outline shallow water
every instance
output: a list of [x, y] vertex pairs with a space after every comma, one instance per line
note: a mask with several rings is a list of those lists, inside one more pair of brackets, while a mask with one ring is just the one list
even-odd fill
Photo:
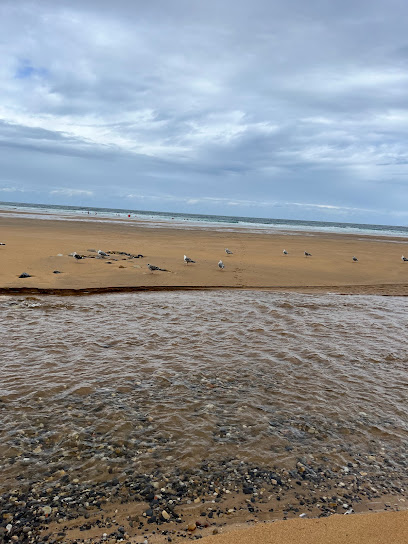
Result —
[[62, 465], [84, 481], [99, 481], [129, 471], [193, 469], [205, 459], [235, 458], [261, 466], [292, 467], [299, 457], [319, 454], [334, 468], [359, 459], [359, 467], [370, 466], [374, 455], [380, 469], [401, 475], [406, 472], [408, 436], [407, 405], [407, 325], [406, 299], [397, 297], [314, 295], [224, 291], [117, 294], [82, 297], [0, 297], [0, 324], [3, 338], [0, 348], [1, 379], [0, 384], [0, 492], [12, 489], [19, 482], [36, 482]]

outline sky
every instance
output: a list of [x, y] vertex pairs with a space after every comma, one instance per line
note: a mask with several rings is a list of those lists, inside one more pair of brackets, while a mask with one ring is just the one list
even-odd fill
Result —
[[278, 0], [108, 0], [0, 0], [0, 201], [39, 203], [259, 217], [408, 225], [408, 3], [404, 0], [342, 0]]

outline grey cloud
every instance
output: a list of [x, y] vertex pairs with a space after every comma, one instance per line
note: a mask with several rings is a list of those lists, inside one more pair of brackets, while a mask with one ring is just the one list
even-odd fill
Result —
[[[358, 0], [339, 3], [287, 1], [165, 2], [101, 1], [17, 2], [5, 0], [0, 4], [0, 52], [4, 61], [0, 69], [0, 148], [6, 146], [4, 168], [11, 187], [21, 185], [43, 195], [69, 187], [94, 203], [108, 205], [107, 198], [118, 206], [126, 194], [150, 195], [158, 209], [176, 204], [220, 212], [219, 206], [239, 208], [239, 213], [256, 214], [256, 204], [263, 213], [280, 211], [301, 217], [307, 208], [317, 218], [341, 212], [345, 220], [359, 214], [361, 221], [373, 219], [375, 209], [383, 222], [408, 206], [406, 187], [408, 119], [405, 94], [408, 85], [406, 24], [408, 8], [403, 1]], [[69, 195], [55, 192], [53, 198]], [[29, 160], [32, 168], [21, 165]]]

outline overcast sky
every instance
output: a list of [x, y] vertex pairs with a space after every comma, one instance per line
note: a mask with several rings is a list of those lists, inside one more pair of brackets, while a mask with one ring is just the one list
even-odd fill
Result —
[[232, 215], [408, 225], [408, 3], [404, 0], [308, 0], [108, 0], [0, 0], [0, 200]]

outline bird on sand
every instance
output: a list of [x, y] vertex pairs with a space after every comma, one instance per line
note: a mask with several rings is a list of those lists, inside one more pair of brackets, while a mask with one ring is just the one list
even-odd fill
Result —
[[0, 241], [0, 246], [5, 246], [6, 244], [5, 243], [1, 243]]
[[354, 256], [352, 258], [353, 262], [358, 262], [358, 258]]
[[283, 249], [283, 255], [288, 255], [288, 251], [285, 249]]
[[401, 256], [401, 260], [404, 262], [408, 262], [408, 258], [404, 257], [406, 256]]
[[233, 253], [232, 251], [227, 248], [225, 248], [225, 253], [229, 255], [232, 255]]
[[218, 263], [218, 267], [221, 269], [224, 269], [225, 267], [224, 263], [223, 263], [221, 259]]
[[156, 271], [166, 271], [167, 273], [167, 270], [163, 269], [161, 269], [161, 268], [154, 265], [152, 265], [148, 263], [147, 266], [151, 272]]
[[185, 255], [184, 256], [184, 262], [187, 264], [191, 263], [195, 263], [195, 261]]
[[74, 251], [72, 255], [76, 260], [79, 260], [83, 259], [83, 256], [78, 254], [75, 252]]
[[306, 257], [311, 256], [313, 255], [305, 251], [304, 254]]
[[99, 249], [97, 252], [98, 255], [103, 258], [109, 255], [105, 252]]

